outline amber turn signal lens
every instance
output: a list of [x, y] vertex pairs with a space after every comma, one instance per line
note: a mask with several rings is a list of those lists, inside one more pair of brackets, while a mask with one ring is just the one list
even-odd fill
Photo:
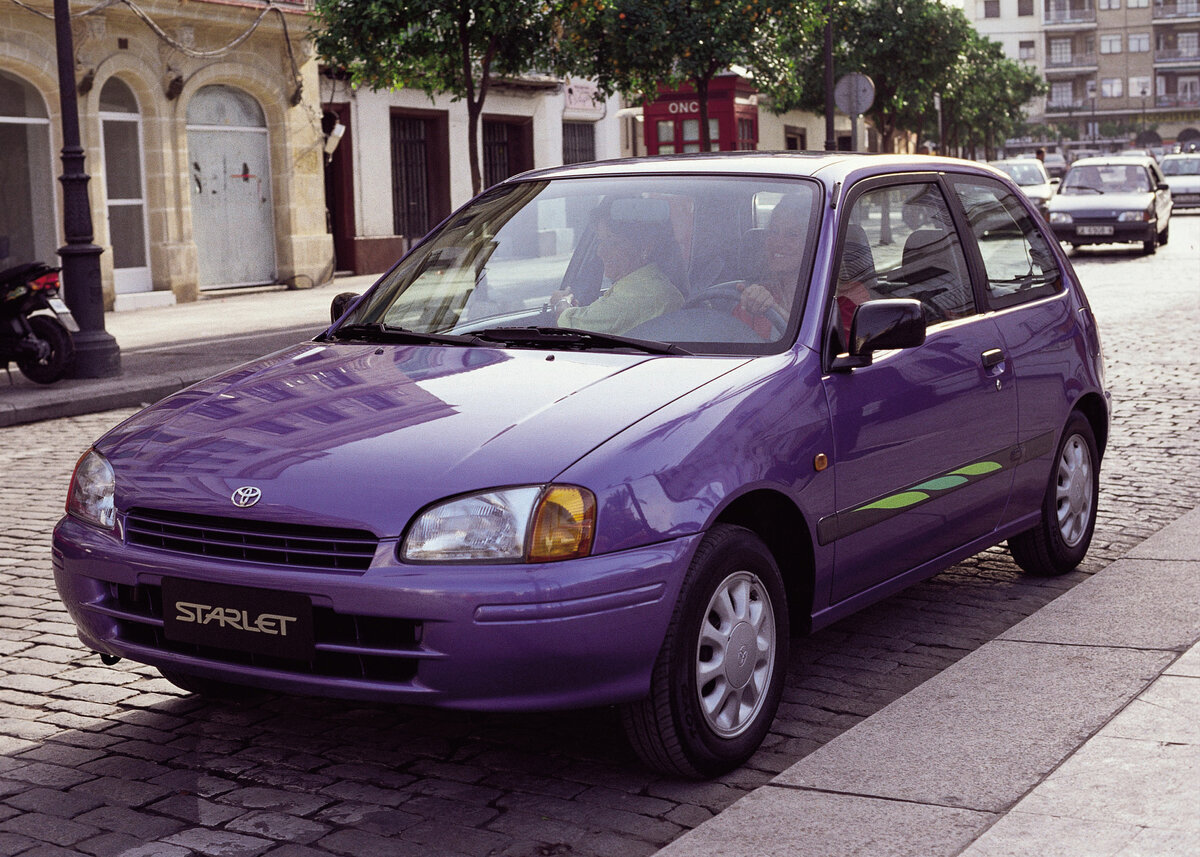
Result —
[[573, 486], [550, 486], [542, 496], [535, 513], [529, 548], [528, 561], [533, 562], [557, 561], [585, 556], [591, 551], [595, 528], [596, 506], [594, 495], [588, 490]]

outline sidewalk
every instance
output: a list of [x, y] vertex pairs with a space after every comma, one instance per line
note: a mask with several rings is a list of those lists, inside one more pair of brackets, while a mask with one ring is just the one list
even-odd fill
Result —
[[943, 857], [1194, 857], [1200, 853], [1200, 542], [1200, 509], [1196, 509], [994, 640], [829, 743], [658, 853], [658, 857], [797, 857]]
[[0, 376], [0, 427], [150, 403], [209, 376], [292, 343], [311, 338], [328, 326], [331, 298], [342, 291], [364, 292], [379, 275], [338, 278], [313, 289], [293, 290], [280, 286], [207, 292], [196, 302], [105, 315], [105, 327], [120, 347], [121, 372], [117, 377], [98, 379], [66, 379], [51, 385], [39, 385], [26, 380], [13, 365], [9, 377]]

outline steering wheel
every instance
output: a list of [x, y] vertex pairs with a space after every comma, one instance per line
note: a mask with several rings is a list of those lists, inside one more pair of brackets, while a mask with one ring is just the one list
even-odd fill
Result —
[[[728, 306], [730, 313], [740, 304], [742, 297], [742, 288], [747, 282], [743, 280], [737, 280], [720, 283], [707, 287], [686, 300], [680, 309], [690, 309], [714, 303]], [[769, 307], [762, 314], [769, 322], [775, 339], [782, 338], [787, 328], [787, 319], [773, 307]]]

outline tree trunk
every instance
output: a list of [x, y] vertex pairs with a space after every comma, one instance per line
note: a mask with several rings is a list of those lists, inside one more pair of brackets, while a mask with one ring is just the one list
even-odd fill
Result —
[[700, 117], [700, 146], [703, 153], [711, 150], [711, 142], [709, 130], [709, 114], [708, 95], [710, 76], [696, 78], [695, 83], [699, 103]]

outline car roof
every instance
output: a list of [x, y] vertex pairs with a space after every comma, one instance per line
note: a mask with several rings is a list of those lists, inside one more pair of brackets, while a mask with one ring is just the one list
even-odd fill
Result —
[[927, 155], [887, 155], [841, 152], [741, 151], [658, 156], [578, 163], [529, 171], [510, 178], [506, 182], [537, 180], [550, 178], [645, 175], [755, 175], [785, 178], [818, 178], [827, 183], [840, 182], [851, 176], [861, 178], [872, 174], [899, 171], [980, 173], [1004, 175], [999, 171], [974, 161]]
[[1156, 161], [1149, 156], [1129, 154], [1127, 155], [1112, 155], [1080, 158], [1072, 163], [1072, 169], [1076, 166], [1127, 165], [1137, 165], [1148, 166]]

